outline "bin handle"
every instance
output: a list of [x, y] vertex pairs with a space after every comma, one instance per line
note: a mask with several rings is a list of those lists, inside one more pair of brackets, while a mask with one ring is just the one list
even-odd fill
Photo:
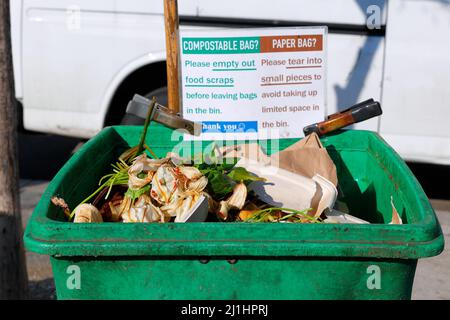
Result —
[[378, 116], [382, 114], [382, 110], [379, 102], [375, 101], [372, 99], [368, 99], [368, 100], [361, 102], [350, 107], [340, 112], [329, 115], [325, 121], [320, 122], [304, 127], [303, 130], [305, 137], [315, 131], [320, 137], [321, 136], [355, 123], [361, 122], [374, 117]]

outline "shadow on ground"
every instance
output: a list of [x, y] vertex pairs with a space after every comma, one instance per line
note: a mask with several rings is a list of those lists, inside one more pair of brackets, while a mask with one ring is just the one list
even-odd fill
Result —
[[38, 281], [29, 281], [29, 299], [32, 300], [55, 300], [56, 298], [54, 282], [52, 278], [42, 280]]
[[59, 136], [26, 132], [21, 132], [19, 135], [19, 170], [21, 179], [44, 180], [51, 180], [59, 170], [71, 156], [73, 151], [83, 140], [79, 139]]
[[450, 180], [450, 165], [439, 165], [424, 163], [416, 163], [408, 162], [407, 164], [422, 186], [422, 187], [429, 198], [434, 199], [441, 199], [450, 200], [450, 193], [447, 188], [442, 188], [442, 182]]

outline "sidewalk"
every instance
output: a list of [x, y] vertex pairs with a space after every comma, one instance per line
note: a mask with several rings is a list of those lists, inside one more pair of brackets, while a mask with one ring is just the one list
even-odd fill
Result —
[[[53, 278], [49, 256], [40, 255], [32, 252], [26, 251], [26, 258], [29, 282], [30, 299], [55, 299], [55, 292]], [[32, 180], [20, 180], [20, 197], [21, 203], [22, 223], [24, 230], [29, 218], [48, 184], [48, 181]]]
[[[450, 299], [450, 251], [447, 244], [445, 250], [439, 257], [436, 257], [419, 260], [416, 274], [412, 297], [414, 299]], [[49, 257], [29, 252], [26, 253], [28, 274], [30, 283], [30, 295], [32, 299], [55, 299], [54, 286]], [[31, 180], [21, 180], [20, 186], [23, 226], [25, 226], [35, 206], [40, 198], [48, 183], [47, 181]], [[445, 238], [446, 244], [450, 243], [450, 201], [436, 200], [431, 200], [440, 221]]]
[[418, 263], [413, 290], [412, 299], [423, 299], [450, 300], [450, 251], [449, 247], [450, 239], [450, 200], [430, 200], [435, 210], [441, 225], [442, 231], [445, 238], [445, 247], [443, 252], [437, 257], [420, 259]]

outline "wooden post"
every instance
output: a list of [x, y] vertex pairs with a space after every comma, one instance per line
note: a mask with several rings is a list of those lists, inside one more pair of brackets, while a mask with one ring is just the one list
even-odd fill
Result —
[[22, 228], [20, 211], [18, 179], [17, 118], [17, 108], [14, 93], [14, 82], [12, 66], [10, 33], [9, 0], [3, 0], [0, 4], [0, 299], [17, 299], [26, 298], [28, 284], [22, 238]]
[[180, 61], [179, 54], [179, 28], [178, 11], [177, 0], [164, 0], [164, 12], [165, 22], [166, 44], [167, 78], [168, 107], [172, 112], [177, 113], [180, 111], [180, 72], [179, 65]]

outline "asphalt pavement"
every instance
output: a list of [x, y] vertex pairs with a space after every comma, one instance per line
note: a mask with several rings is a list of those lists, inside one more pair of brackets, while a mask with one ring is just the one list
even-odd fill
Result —
[[[21, 179], [20, 186], [22, 221], [24, 229], [33, 210], [49, 182], [59, 169], [70, 157], [74, 149], [78, 148], [83, 140], [31, 133], [29, 134], [20, 134], [19, 139], [20, 155], [19, 153]], [[444, 252], [436, 257], [420, 259], [417, 267], [412, 295], [412, 299], [450, 299], [450, 251], [447, 245]], [[450, 195], [442, 192], [440, 188], [436, 188], [432, 182], [436, 177], [445, 178], [450, 171], [450, 166], [431, 166], [420, 164], [409, 164], [413, 171], [423, 186], [428, 196], [441, 199], [430, 199], [439, 220], [445, 237], [446, 244], [450, 243]], [[27, 266], [30, 288], [30, 299], [56, 299], [55, 290], [49, 257], [26, 251]]]
[[445, 238], [445, 249], [439, 256], [428, 258], [419, 259], [416, 272], [413, 290], [412, 299], [421, 299], [450, 300], [450, 251], [449, 247], [450, 239], [450, 200], [430, 200], [436, 213], [439, 221]]

